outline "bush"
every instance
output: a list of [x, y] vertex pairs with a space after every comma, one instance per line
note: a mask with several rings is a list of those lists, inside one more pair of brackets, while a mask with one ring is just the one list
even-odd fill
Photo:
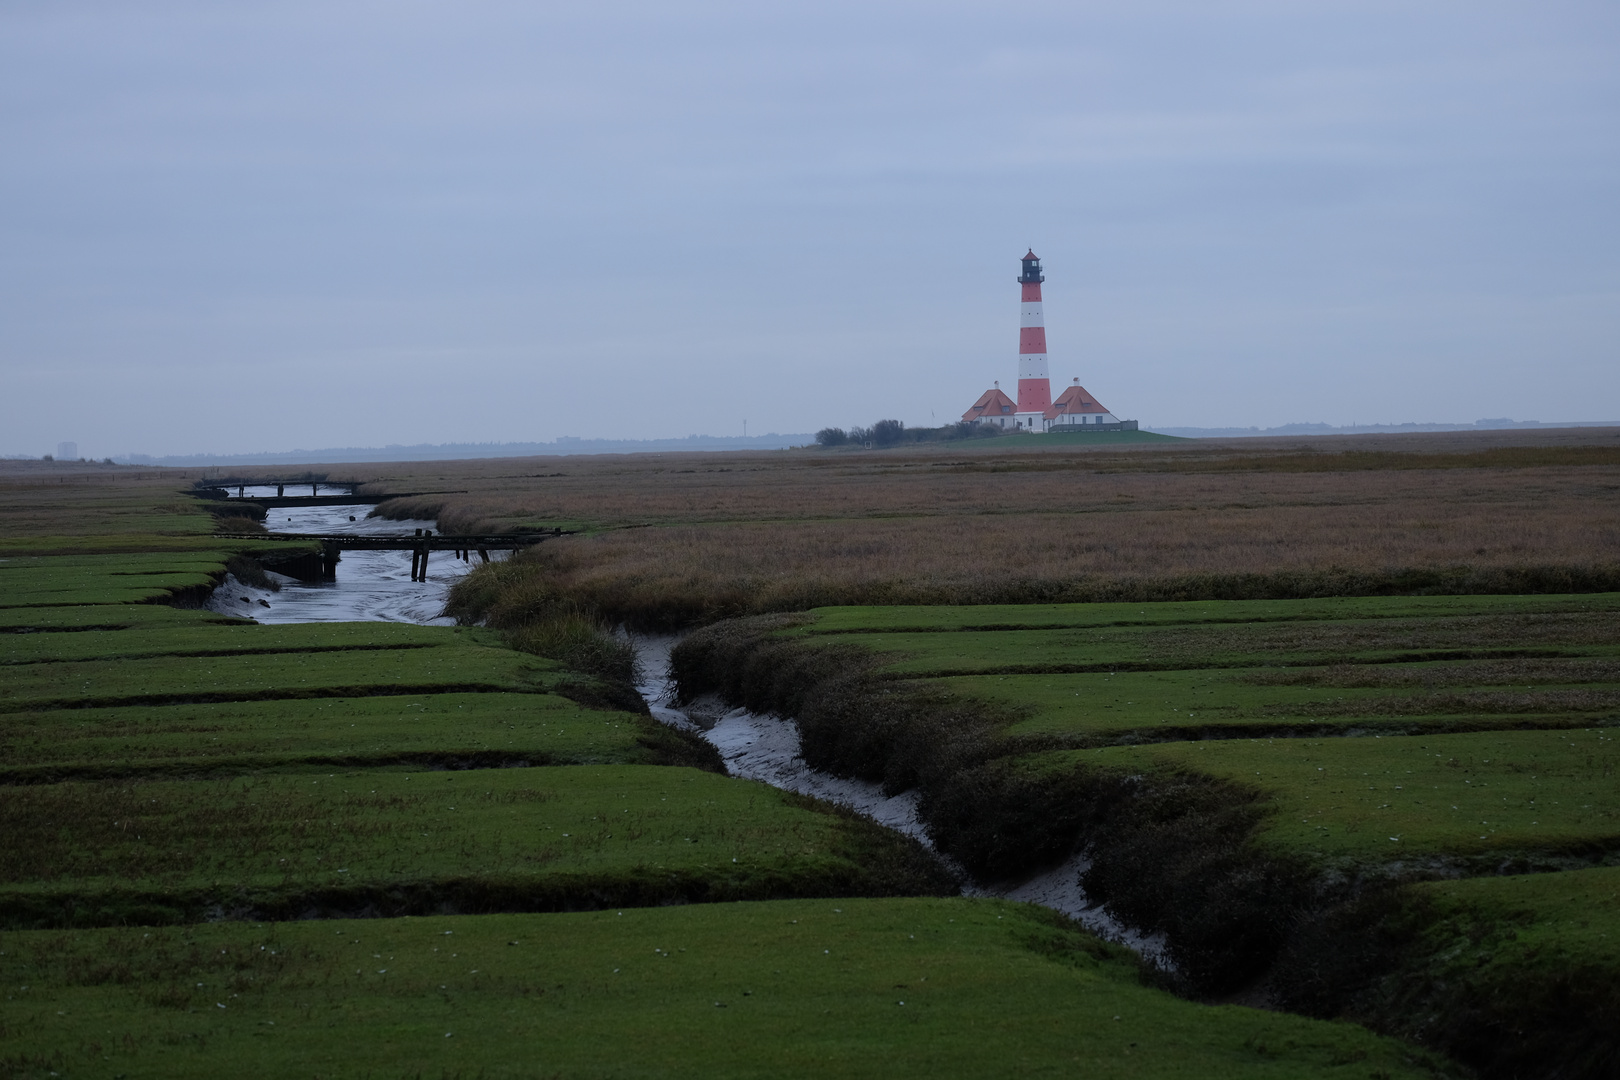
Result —
[[216, 522], [216, 531], [221, 533], [238, 534], [268, 535], [268, 530], [261, 522], [252, 518], [243, 516], [230, 516], [219, 518]]
[[480, 623], [501, 631], [511, 648], [559, 661], [572, 670], [598, 678], [615, 689], [614, 706], [636, 710], [642, 707], [634, 689], [635, 654], [629, 641], [613, 636], [611, 628], [591, 606], [563, 597], [550, 580], [545, 566], [523, 558], [482, 565], [453, 585], [444, 613], [463, 624]]
[[[226, 570], [244, 584], [253, 587], [274, 591], [279, 591], [281, 587], [279, 583], [269, 577], [260, 563], [255, 559], [245, 555], [238, 554], [230, 557], [226, 564]], [[257, 522], [251, 524], [257, 527]], [[258, 531], [264, 531], [261, 526]]]
[[891, 419], [885, 419], [875, 423], [871, 430], [871, 440], [877, 447], [886, 447], [896, 445], [904, 439], [905, 426], [902, 421]]
[[819, 446], [828, 447], [844, 445], [850, 441], [849, 435], [843, 428], [828, 427], [822, 429], [816, 433], [815, 440]]

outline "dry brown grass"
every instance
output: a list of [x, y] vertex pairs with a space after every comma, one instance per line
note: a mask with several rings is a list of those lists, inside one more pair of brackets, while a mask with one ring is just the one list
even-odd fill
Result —
[[468, 495], [415, 501], [400, 511], [437, 513], [445, 529], [579, 522], [606, 527], [592, 535], [549, 542], [526, 557], [549, 586], [635, 624], [663, 626], [830, 603], [985, 602], [1175, 596], [1320, 595], [1334, 592], [1579, 590], [1620, 587], [1620, 431], [1602, 429], [1559, 436], [1544, 447], [1500, 437], [1400, 437], [1376, 446], [1214, 444], [1101, 452], [929, 449], [882, 454], [669, 455], [560, 461], [550, 474], [493, 476], [490, 464], [463, 476]]
[[[665, 625], [824, 603], [1046, 600], [1187, 595], [1317, 595], [1330, 592], [1620, 588], [1620, 428], [1293, 439], [1216, 440], [1091, 447], [1006, 439], [871, 452], [802, 450], [763, 453], [611, 455], [325, 466], [330, 479], [368, 482], [374, 491], [457, 491], [392, 503], [396, 515], [436, 517], [448, 532], [579, 525], [593, 532], [542, 544], [531, 557], [549, 585], [621, 619]], [[199, 470], [120, 470], [0, 465], [0, 512], [36, 505], [49, 487], [62, 505], [7, 522], [20, 532], [74, 532], [84, 525], [86, 487], [98, 489], [97, 524], [108, 531], [177, 532], [203, 517], [178, 497], [170, 518], [151, 513], [154, 488], [181, 491]]]
[[1300, 505], [1378, 506], [1421, 497], [1437, 484], [1452, 497], [1522, 505], [1545, 496], [1620, 494], [1620, 428], [1545, 432], [1542, 446], [1518, 432], [1300, 440], [1246, 440], [1145, 444], [1126, 449], [1005, 445], [1019, 440], [874, 452], [800, 451], [767, 453], [610, 455], [360, 467], [353, 476], [374, 481], [380, 490], [466, 490], [465, 494], [414, 499], [396, 509], [438, 517], [447, 531], [584, 523], [599, 526], [692, 524], [723, 521], [784, 521], [1197, 509], [1237, 509]]

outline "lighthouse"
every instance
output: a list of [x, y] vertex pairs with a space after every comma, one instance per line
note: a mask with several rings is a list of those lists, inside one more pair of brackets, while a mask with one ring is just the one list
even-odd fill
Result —
[[1076, 380], [1054, 402], [1052, 398], [1047, 359], [1041, 285], [1044, 280], [1040, 261], [1031, 248], [1022, 259], [1022, 270], [1017, 280], [1021, 287], [1021, 317], [1017, 401], [1010, 398], [998, 388], [985, 392], [962, 417], [962, 422], [988, 425], [1009, 432], [1063, 431], [1072, 433], [1138, 430], [1136, 420], [1121, 421], [1099, 403]]
[[1015, 424], [1019, 428], [1037, 431], [1043, 430], [1043, 421], [1052, 404], [1048, 369], [1041, 287], [1044, 278], [1039, 260], [1031, 248], [1022, 259], [1022, 271], [1017, 280], [1021, 287], [1021, 319], [1019, 341], [1019, 364]]

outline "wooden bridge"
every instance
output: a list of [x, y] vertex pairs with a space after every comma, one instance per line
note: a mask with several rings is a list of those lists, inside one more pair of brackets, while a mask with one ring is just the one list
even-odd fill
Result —
[[250, 534], [246, 533], [220, 533], [220, 538], [261, 541], [268, 540], [320, 545], [320, 553], [293, 554], [287, 559], [261, 558], [271, 569], [304, 580], [335, 580], [337, 564], [343, 550], [370, 551], [409, 550], [412, 554], [412, 581], [425, 581], [430, 551], [449, 551], [461, 561], [468, 561], [475, 551], [486, 564], [491, 550], [516, 551], [556, 537], [572, 534], [572, 530], [556, 529], [534, 533], [449, 535], [418, 528], [414, 535], [392, 535], [288, 533]]
[[[323, 486], [329, 489], [346, 485], [309, 483], [310, 494], [296, 494], [307, 482], [292, 483], [274, 482], [276, 495], [258, 494], [250, 496], [245, 494], [246, 484], [212, 486], [195, 489], [191, 494], [215, 504], [250, 505], [267, 509], [274, 508], [347, 505], [375, 505], [393, 499], [431, 495], [466, 494], [466, 490], [446, 491], [396, 492], [376, 494], [361, 494], [352, 490], [356, 485], [347, 485], [351, 490], [334, 494], [319, 494], [319, 488]], [[268, 487], [271, 483], [257, 482], [251, 486]], [[294, 494], [286, 494], [289, 488], [294, 490]]]

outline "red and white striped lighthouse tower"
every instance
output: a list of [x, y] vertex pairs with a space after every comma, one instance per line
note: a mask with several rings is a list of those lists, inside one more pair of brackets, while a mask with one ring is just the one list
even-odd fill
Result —
[[1041, 284], [1044, 280], [1039, 260], [1031, 248], [1022, 259], [1022, 273], [1018, 279], [1022, 290], [1019, 371], [1015, 419], [1019, 427], [1036, 431], [1044, 430], [1043, 419], [1052, 406], [1042, 305]]

